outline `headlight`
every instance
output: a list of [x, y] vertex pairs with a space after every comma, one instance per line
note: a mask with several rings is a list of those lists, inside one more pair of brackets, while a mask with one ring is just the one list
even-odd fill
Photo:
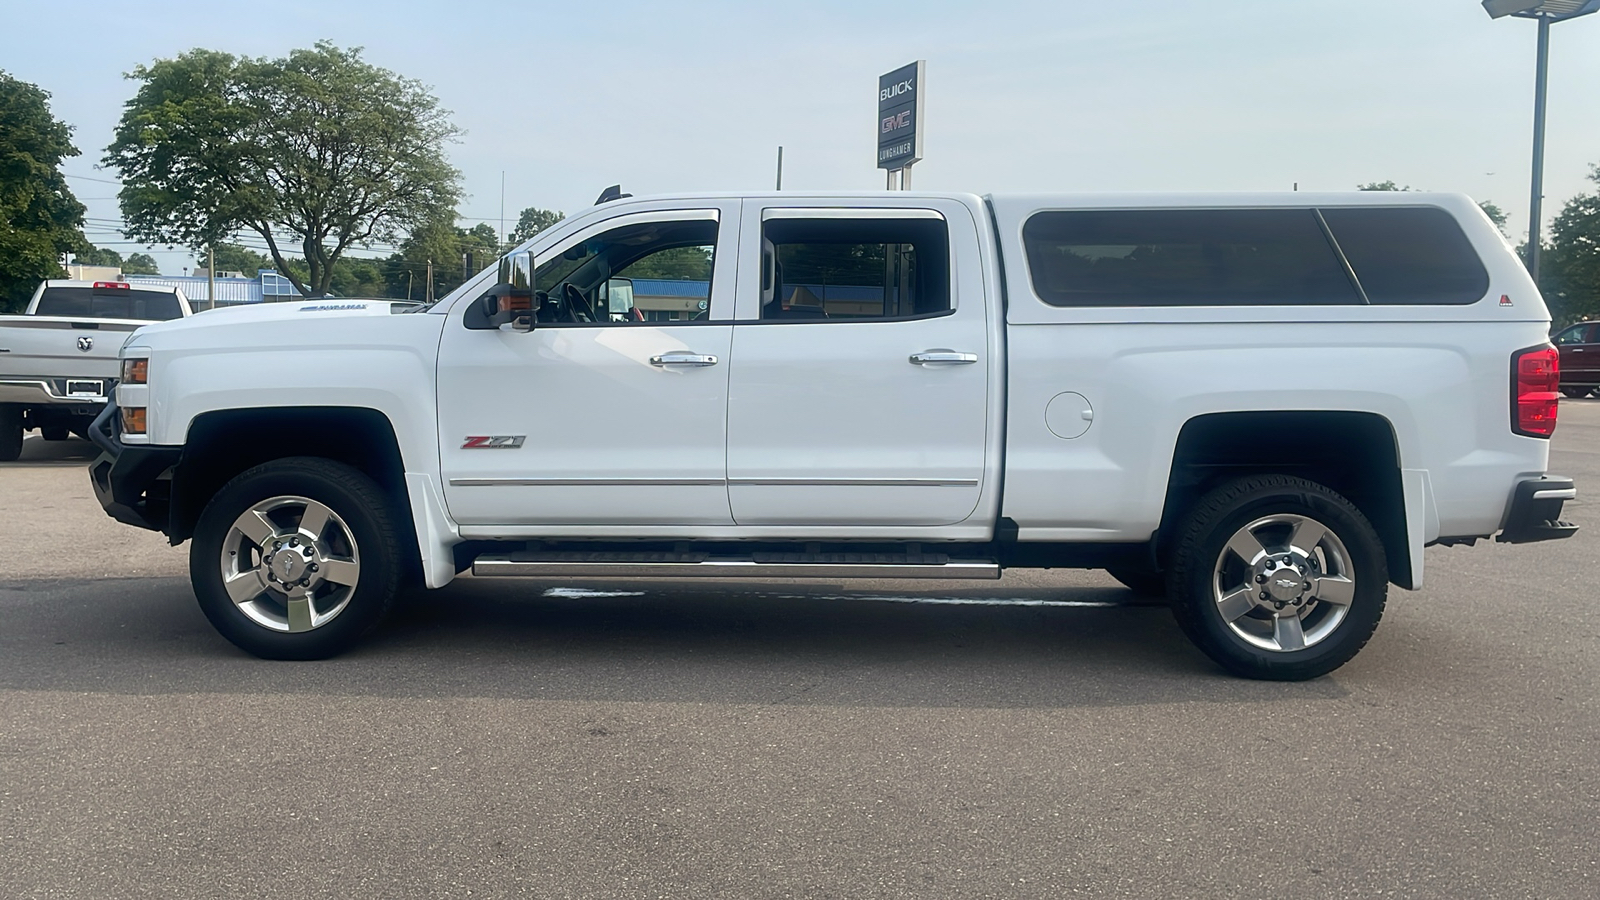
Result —
[[142, 385], [147, 383], [149, 358], [129, 358], [122, 361], [122, 383], [136, 385]]

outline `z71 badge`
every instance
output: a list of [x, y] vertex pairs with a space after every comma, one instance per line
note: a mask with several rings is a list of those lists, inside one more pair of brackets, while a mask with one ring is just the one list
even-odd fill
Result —
[[499, 435], [495, 436], [468, 436], [463, 444], [461, 449], [514, 449], [521, 448], [525, 440], [525, 435]]

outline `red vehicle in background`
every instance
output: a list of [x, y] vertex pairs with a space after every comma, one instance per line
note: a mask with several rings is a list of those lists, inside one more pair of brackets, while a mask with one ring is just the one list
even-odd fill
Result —
[[1600, 322], [1590, 321], [1573, 325], [1557, 333], [1552, 339], [1559, 352], [1560, 391], [1569, 398], [1584, 398], [1600, 387]]

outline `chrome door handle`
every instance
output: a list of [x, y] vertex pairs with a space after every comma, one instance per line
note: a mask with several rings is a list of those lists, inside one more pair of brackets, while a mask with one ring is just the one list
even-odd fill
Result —
[[913, 354], [908, 358], [912, 364], [923, 365], [960, 365], [975, 364], [978, 360], [977, 354], [940, 349], [936, 349]]
[[681, 366], [686, 367], [704, 367], [718, 364], [718, 358], [713, 355], [700, 354], [689, 352], [676, 351], [650, 357], [649, 362], [652, 366], [663, 367]]

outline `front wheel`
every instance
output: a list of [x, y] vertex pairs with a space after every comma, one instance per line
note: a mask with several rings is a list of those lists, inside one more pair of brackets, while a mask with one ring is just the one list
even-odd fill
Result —
[[319, 458], [301, 457], [273, 461], [248, 470], [227, 483], [208, 503], [197, 524], [190, 554], [191, 581], [203, 612], [221, 634], [245, 651], [268, 659], [314, 659], [330, 657], [346, 650], [387, 615], [399, 584], [403, 553], [390, 501], [371, 479], [353, 467]]
[[1346, 499], [1320, 484], [1292, 476], [1270, 475], [1238, 479], [1213, 490], [1197, 503], [1182, 527], [1174, 559], [1171, 585], [1174, 611], [1180, 625], [1200, 649], [1228, 671], [1246, 677], [1275, 680], [1304, 680], [1327, 674], [1354, 657], [1374, 633], [1386, 601], [1388, 575], [1380, 536], [1362, 513]]

